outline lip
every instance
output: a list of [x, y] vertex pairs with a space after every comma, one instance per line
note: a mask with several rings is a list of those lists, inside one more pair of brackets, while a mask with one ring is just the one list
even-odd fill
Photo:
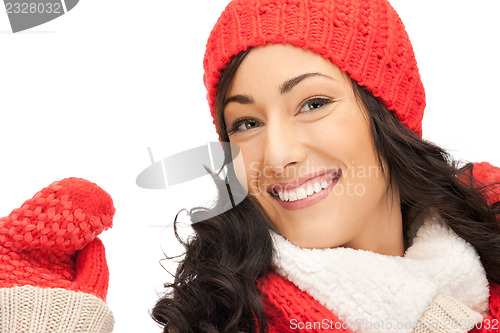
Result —
[[307, 182], [331, 173], [333, 179], [336, 175], [341, 174], [341, 170], [337, 168], [334, 169], [324, 170], [314, 172], [304, 176], [300, 177], [295, 180], [291, 182], [285, 182], [272, 184], [267, 187], [267, 192], [271, 194], [276, 192], [282, 189], [291, 190], [301, 186], [302, 185]]
[[325, 199], [331, 192], [338, 183], [342, 175], [341, 169], [337, 169], [331, 170], [325, 172], [315, 173], [300, 178], [293, 182], [275, 184], [267, 188], [273, 191], [277, 190], [280, 186], [284, 186], [287, 190], [295, 188], [300, 186], [307, 182], [314, 180], [318, 178], [325, 178], [325, 175], [330, 176], [334, 179], [334, 183], [330, 186], [318, 192], [306, 197], [306, 198], [293, 201], [283, 201], [278, 197], [270, 193], [270, 196], [283, 208], [287, 210], [295, 210], [305, 208], [316, 204]]

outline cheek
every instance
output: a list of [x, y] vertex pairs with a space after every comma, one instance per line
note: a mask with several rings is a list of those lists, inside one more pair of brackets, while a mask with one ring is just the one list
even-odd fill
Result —
[[243, 154], [238, 148], [238, 152], [236, 155], [233, 150], [232, 156], [233, 156], [232, 166], [234, 170], [236, 177], [238, 181], [244, 189], [248, 191], [248, 186], [247, 177], [248, 167], [245, 162], [245, 157], [244, 159]]
[[352, 140], [349, 146], [349, 151], [345, 154], [350, 157], [347, 162], [349, 175], [348, 180], [352, 181], [352, 185], [358, 198], [361, 197], [364, 202], [376, 202], [384, 195], [387, 183], [378, 160], [376, 149], [374, 145], [370, 129], [367, 121], [362, 118], [356, 125], [357, 129], [356, 134], [352, 136]]
[[385, 189], [385, 179], [380, 168], [369, 125], [369, 121], [363, 115], [362, 111], [352, 105], [350, 108], [343, 109], [328, 121], [321, 122], [311, 133], [314, 133], [313, 141], [317, 149], [321, 149], [323, 155], [332, 157], [332, 162], [338, 162], [343, 169], [343, 178], [337, 189], [341, 192], [341, 187], [346, 191], [350, 190], [352, 193], [355, 189], [357, 194], [369, 195], [369, 193], [379, 192]]
[[260, 169], [261, 165], [258, 154], [257, 155], [258, 149], [251, 149], [249, 145], [245, 146], [240, 146], [240, 153], [234, 162], [234, 167], [237, 178], [241, 185], [251, 194], [255, 195], [258, 189], [257, 182], [262, 172]]
[[335, 110], [327, 118], [311, 124], [306, 128], [309, 139], [309, 144], [324, 155], [340, 161], [346, 167], [354, 163], [366, 163], [368, 155], [372, 147], [370, 130], [359, 109], [351, 105], [347, 105]]

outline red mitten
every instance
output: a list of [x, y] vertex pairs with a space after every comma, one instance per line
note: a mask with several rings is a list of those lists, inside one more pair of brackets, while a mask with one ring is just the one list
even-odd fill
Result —
[[13, 210], [9, 216], [0, 219], [0, 332], [111, 332], [114, 324], [113, 315], [105, 303], [109, 277], [103, 244], [96, 236], [112, 226], [112, 219], [115, 211], [111, 197], [94, 183], [78, 178], [69, 178], [53, 183], [36, 194], [19, 208]]

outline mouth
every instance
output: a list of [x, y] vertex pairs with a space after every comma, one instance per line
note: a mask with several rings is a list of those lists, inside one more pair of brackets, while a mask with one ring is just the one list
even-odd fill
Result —
[[321, 193], [327, 191], [338, 182], [342, 174], [341, 169], [337, 169], [335, 170], [330, 170], [325, 172], [313, 174], [300, 178], [293, 182], [275, 184], [271, 185], [268, 189], [269, 194], [281, 202], [292, 202], [310, 199], [314, 197], [323, 194]]

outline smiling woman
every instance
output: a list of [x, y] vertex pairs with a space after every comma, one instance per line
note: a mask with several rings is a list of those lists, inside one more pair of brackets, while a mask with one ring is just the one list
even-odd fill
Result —
[[487, 163], [468, 164], [460, 168], [443, 149], [423, 139], [421, 123], [425, 104], [425, 95], [411, 45], [401, 20], [386, 0], [319, 1], [272, 0], [267, 1], [235, 0], [228, 5], [215, 26], [208, 41], [204, 64], [208, 99], [220, 140], [239, 145], [245, 166], [229, 171], [228, 180], [220, 182], [221, 192], [234, 177], [248, 192], [248, 197], [234, 208], [215, 217], [204, 219], [205, 209], [192, 210], [194, 237], [185, 244], [186, 255], [177, 272], [169, 293], [157, 303], [152, 316], [170, 332], [319, 332], [377, 332], [391, 330], [402, 332], [489, 332], [500, 327], [500, 229], [498, 217], [500, 213], [500, 170]]

